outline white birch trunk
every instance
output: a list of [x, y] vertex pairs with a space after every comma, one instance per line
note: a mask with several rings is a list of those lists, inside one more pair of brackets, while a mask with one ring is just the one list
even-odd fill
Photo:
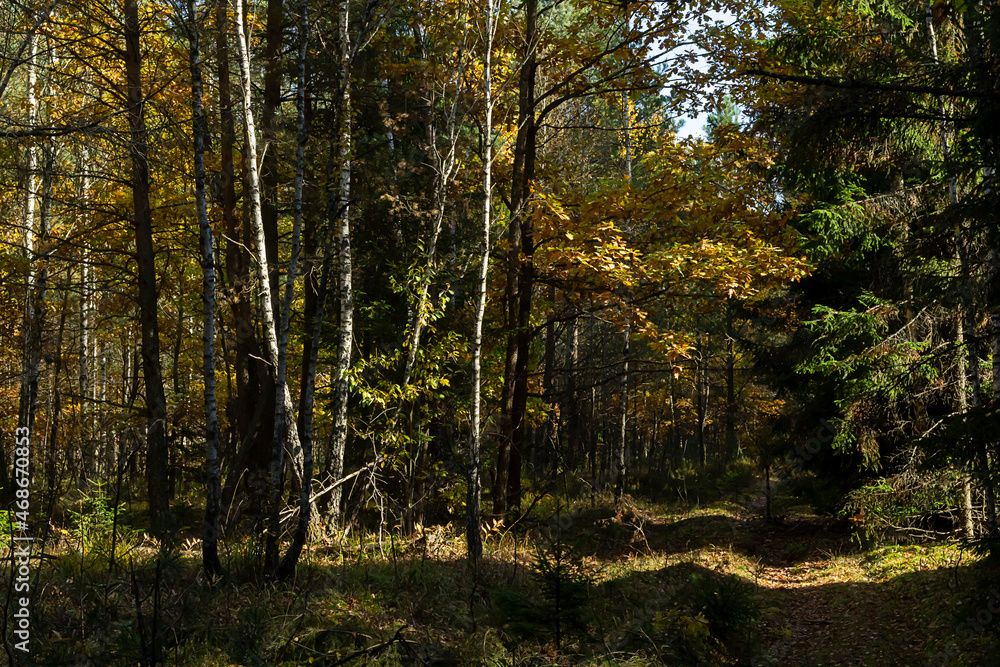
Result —
[[[79, 353], [79, 374], [78, 383], [81, 407], [81, 421], [84, 445], [80, 448], [81, 462], [81, 474], [86, 475], [84, 465], [86, 456], [85, 444], [92, 435], [91, 416], [93, 412], [93, 407], [90, 402], [90, 345], [89, 332], [91, 325], [92, 274], [89, 248], [83, 247], [80, 283], [80, 330]], [[80, 150], [78, 165], [80, 177], [77, 183], [77, 198], [83, 212], [80, 216], [80, 227], [85, 229], [88, 218], [90, 180], [88, 167], [89, 159], [89, 149], [84, 145]]]
[[[28, 145], [26, 152], [25, 197], [22, 240], [23, 255], [27, 262], [27, 267], [22, 330], [24, 338], [22, 350], [21, 388], [20, 393], [18, 426], [32, 429], [34, 418], [33, 412], [30, 407], [31, 379], [36, 372], [37, 362], [33, 357], [34, 293], [35, 284], [34, 265], [38, 159], [37, 148], [33, 142]], [[26, 65], [27, 84], [26, 99], [28, 110], [27, 120], [29, 129], [37, 124], [38, 106], [35, 91], [37, 80], [36, 58], [37, 54], [37, 36], [32, 35], [27, 46]]]
[[[259, 306], [262, 314], [266, 350], [271, 371], [276, 373], [279, 355], [276, 326], [273, 313], [262, 216], [255, 121], [252, 108], [249, 52], [243, 25], [243, 0], [233, 0], [237, 38], [237, 46], [242, 92], [247, 159], [247, 189], [249, 197], [251, 225], [255, 236], [255, 264], [259, 288]], [[284, 467], [284, 447], [279, 442], [272, 455], [271, 481], [280, 496], [281, 479]], [[268, 534], [265, 561], [272, 566], [277, 562], [278, 525], [271, 523]], [[300, 448], [295, 419], [289, 419], [286, 424], [288, 443], [294, 452]], [[289, 391], [286, 384], [284, 390], [276, 395], [284, 401], [286, 414], [294, 414]]]
[[221, 486], [218, 458], [219, 431], [217, 413], [214, 356], [215, 303], [216, 279], [213, 233], [209, 222], [206, 195], [206, 174], [204, 158], [206, 127], [202, 97], [202, 80], [199, 45], [199, 30], [195, 0], [187, 0], [189, 54], [192, 79], [192, 114], [195, 176], [195, 200], [200, 233], [200, 244], [203, 279], [203, 330], [202, 334], [204, 395], [206, 422], [206, 435], [205, 454], [207, 478], [205, 519], [203, 524], [202, 541], [203, 568], [210, 579], [222, 572], [218, 554], [218, 544]]
[[[350, 212], [351, 148], [352, 141], [350, 84], [351, 80], [351, 48], [349, 32], [349, 0], [339, 0], [339, 42], [341, 73], [340, 77], [338, 169], [339, 173], [339, 193], [335, 212], [338, 216], [336, 225], [339, 262], [340, 294], [340, 308], [338, 346], [334, 382], [334, 404], [333, 427], [330, 438], [330, 472], [334, 480], [342, 478], [347, 436], [347, 408], [349, 384], [348, 374], [350, 369], [353, 335], [353, 299]], [[342, 490], [339, 485], [331, 492], [329, 516], [331, 529], [339, 528]]]
[[[308, 138], [308, 130], [305, 118], [305, 73], [308, 44], [308, 0], [300, 2], [300, 40], [297, 67], [297, 142], [295, 187], [293, 205], [294, 214], [292, 247], [283, 300], [278, 344], [279, 350], [277, 382], [280, 395], [286, 392], [287, 345], [290, 314], [299, 253], [303, 211], [303, 195], [305, 164], [305, 149]], [[315, 365], [319, 346], [318, 334], [322, 324], [322, 304], [319, 304], [314, 322], [313, 344], [310, 350], [309, 365], [312, 374], [306, 378], [305, 395], [302, 402], [304, 431], [301, 435], [301, 449], [297, 454], [302, 460], [302, 471], [300, 488], [299, 521], [292, 543], [276, 570], [276, 575], [282, 578], [287, 577], [293, 572], [306, 537], [311, 516], [312, 458], [312, 408]], [[275, 437], [277, 442], [281, 442], [289, 415], [280, 399], [276, 404]], [[278, 511], [278, 498], [274, 498], [272, 511]]]
[[492, 173], [492, 121], [493, 103], [491, 87], [491, 55], [495, 29], [495, 9], [494, 0], [486, 0], [486, 23], [484, 51], [483, 93], [484, 103], [483, 205], [481, 239], [481, 256], [473, 333], [472, 384], [470, 414], [470, 437], [468, 469], [467, 508], [467, 540], [468, 552], [474, 571], [478, 575], [478, 566], [482, 553], [482, 541], [480, 531], [481, 498], [480, 457], [482, 440], [481, 427], [481, 383], [482, 334], [485, 309], [490, 254]]

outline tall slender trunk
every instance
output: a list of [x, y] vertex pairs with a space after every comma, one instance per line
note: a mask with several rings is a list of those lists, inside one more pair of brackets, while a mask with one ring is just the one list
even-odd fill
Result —
[[[300, 2], [301, 30], [297, 64], [297, 141], [292, 244], [284, 295], [281, 304], [281, 317], [278, 335], [278, 365], [276, 379], [277, 394], [280, 398], [276, 401], [274, 434], [276, 446], [280, 447], [284, 439], [284, 433], [294, 415], [290, 410], [291, 404], [280, 399], [287, 392], [286, 378], [288, 333], [300, 247], [303, 212], [303, 191], [305, 168], [305, 149], [308, 139], [308, 130], [305, 120], [305, 74], [308, 32], [307, 0]], [[301, 466], [304, 471], [299, 485], [300, 497], [306, 504], [304, 516], [300, 508], [300, 522], [305, 520], [305, 526], [297, 529], [289, 555], [293, 555], [276, 564], [275, 575], [286, 576], [293, 571], [304, 541], [310, 519], [309, 502], [311, 494], [312, 470], [311, 432], [308, 453], [301, 447], [295, 456], [302, 459]], [[273, 498], [271, 523], [276, 531], [279, 525], [280, 486], [276, 484]], [[311, 401], [305, 405], [311, 410]]]
[[706, 371], [708, 346], [706, 341], [700, 347], [695, 371], [696, 377], [697, 411], [698, 426], [697, 441], [699, 450], [700, 464], [703, 468], [707, 463], [706, 428], [709, 390]]
[[590, 432], [589, 453], [591, 497], [592, 505], [596, 503], [596, 494], [598, 486], [598, 472], [597, 451], [598, 433], [596, 419], [596, 412], [597, 394], [596, 387], [591, 386], [591, 392], [589, 418]]
[[491, 235], [492, 178], [493, 144], [492, 121], [493, 104], [492, 89], [492, 49], [495, 30], [495, 0], [486, 0], [486, 20], [483, 59], [483, 89], [484, 111], [483, 138], [483, 210], [482, 214], [480, 259], [472, 343], [472, 380], [470, 410], [470, 436], [468, 470], [466, 531], [468, 553], [474, 572], [478, 576], [478, 567], [482, 552], [482, 541], [480, 532], [481, 496], [480, 463], [482, 440], [481, 426], [482, 336], [488, 281]]
[[[69, 289], [64, 294], [54, 351], [54, 362], [52, 370], [52, 381], [50, 395], [51, 404], [49, 434], [47, 441], [46, 468], [47, 512], [51, 514], [58, 496], [57, 481], [58, 458], [62, 403], [61, 399], [60, 378], [63, 367], [63, 345], [66, 320], [69, 308]], [[70, 268], [67, 266], [66, 275], [67, 279], [66, 286], [70, 284]]]
[[628, 468], [627, 443], [628, 407], [629, 385], [630, 333], [630, 326], [626, 325], [623, 335], [623, 346], [622, 351], [623, 359], [618, 411], [618, 430], [614, 465], [616, 477], [615, 482], [615, 496], [616, 502], [620, 502], [624, 494]]
[[501, 420], [502, 436], [509, 445], [504, 509], [511, 518], [519, 512], [521, 496], [521, 470], [524, 451], [528, 389], [528, 366], [531, 337], [530, 316], [534, 277], [533, 255], [534, 251], [533, 225], [530, 207], [530, 186], [534, 179], [537, 144], [537, 126], [535, 120], [535, 96], [538, 1], [527, 0], [525, 4], [525, 41], [519, 78], [518, 129], [515, 147], [511, 193], [511, 219], [508, 250], [508, 341], [505, 368], [505, 395], [503, 400]]
[[219, 145], [221, 170], [216, 197], [220, 207], [226, 242], [225, 251], [225, 276], [234, 315], [235, 346], [234, 369], [236, 393], [230, 396], [226, 409], [237, 442], [242, 442], [248, 437], [249, 421], [255, 401], [256, 390], [251, 390], [250, 365], [250, 344], [253, 332], [249, 324], [249, 304], [246, 297], [248, 262], [245, 243], [241, 243], [241, 226], [236, 214], [236, 200], [234, 158], [235, 122], [232, 107], [228, 39], [228, 0], [216, 0], [215, 25], [215, 51], [220, 127]]
[[[64, 293], [55, 346], [52, 356], [54, 363], [51, 376], [52, 382], [49, 397], [48, 422], [48, 437], [45, 438], [47, 451], [46, 460], [46, 470], [48, 501], [53, 507], [56, 487], [56, 444], [58, 437], [61, 406], [61, 394], [59, 388], [59, 378], [62, 367], [62, 347], [68, 301], [68, 291]], [[55, 147], [51, 144], [47, 144], [44, 149], [42, 184], [42, 203], [40, 215], [41, 240], [44, 242], [51, 226], [51, 214], [54, 191], [54, 177]], [[42, 272], [47, 273], [47, 256], [43, 256], [44, 262]], [[42, 336], [38, 336], [38, 350], [41, 351]], [[40, 321], [36, 330], [40, 333], [43, 327]], [[44, 299], [44, 293], [39, 296]]]
[[[957, 396], [956, 403], [959, 414], [965, 415], [969, 407], [966, 395], [968, 384], [962, 302], [965, 297], [960, 297], [955, 319], [956, 329], [955, 346], [958, 354], [956, 371], [957, 379]], [[962, 514], [963, 532], [966, 538], [973, 539], [975, 531], [972, 502], [972, 483], [968, 469], [961, 471], [963, 497]], [[925, 5], [925, 20], [928, 31], [930, 52], [934, 61], [938, 61], [938, 52], [934, 24], [932, 3], [928, 1]], [[942, 120], [940, 126], [943, 159], [947, 166], [950, 157], [949, 130], [946, 121]], [[956, 178], [952, 175], [949, 179], [948, 187], [950, 204], [954, 206], [958, 204], [958, 199]], [[946, 118], [947, 107], [944, 98], [939, 98], [939, 109], [942, 119]], [[962, 235], [962, 229], [956, 225], [956, 239]], [[959, 267], [962, 259], [959, 257]]]
[[283, 16], [283, 0], [266, 0], [265, 53], [263, 83], [263, 102], [261, 112], [261, 137], [263, 146], [259, 173], [261, 193], [261, 214], [264, 227], [266, 250], [270, 271], [270, 287], [273, 301], [272, 306], [276, 314], [280, 312], [279, 294], [278, 211], [279, 156], [276, 123], [277, 112], [281, 103]]
[[[339, 265], [339, 329], [336, 364], [334, 375], [334, 403], [333, 428], [330, 437], [330, 472], [334, 480], [342, 478], [348, 430], [347, 413], [349, 389], [348, 374], [350, 369], [353, 335], [353, 299], [350, 215], [352, 120], [351, 88], [351, 47], [349, 31], [349, 0], [338, 0], [339, 47], [341, 71], [338, 107], [339, 136], [337, 143], [339, 193], [329, 213], [335, 218]], [[338, 486], [331, 493], [329, 515], [331, 528], [339, 527], [342, 487]]]
[[735, 386], [735, 361], [734, 338], [732, 309], [727, 303], [726, 317], [726, 438], [724, 462], [728, 462], [737, 456], [736, 412], [737, 408]]
[[[980, 410], [983, 406], [983, 393], [981, 382], [979, 351], [979, 336], [976, 325], [976, 309], [974, 301], [969, 298], [963, 298], [964, 331], [968, 356], [969, 379], [974, 409]], [[973, 435], [976, 440], [975, 447], [977, 464], [983, 486], [988, 531], [993, 534], [997, 528], [996, 502], [993, 484], [990, 479], [990, 471], [987, 442], [977, 435]], [[958, 229], [958, 245], [962, 274], [970, 283], [972, 279], [969, 253], [964, 230]]]
[[[83, 246], [82, 253], [80, 284], [80, 334], [78, 356], [78, 386], [80, 401], [80, 425], [82, 445], [80, 464], [86, 460], [85, 448], [93, 433], [91, 418], [94, 411], [90, 399], [90, 334], [92, 311], [92, 298], [93, 290], [89, 248]], [[79, 179], [77, 183], [77, 198], [82, 211], [79, 218], [81, 228], [86, 228], [89, 217], [89, 193], [90, 189], [89, 166], [89, 149], [82, 145], [78, 161]], [[67, 453], [72, 459], [76, 446], [71, 446]], [[80, 474], [85, 476], [85, 469], [81, 464]]]
[[[670, 425], [668, 431], [668, 444], [670, 449], [672, 466], [676, 469], [679, 465], [680, 461], [678, 456], [679, 452], [679, 445], [677, 437], [678, 431], [677, 429], [675, 405], [676, 401], [676, 392], [675, 387], [677, 376], [677, 372], [676, 368], [671, 368], [671, 372], [668, 376], [668, 389], [669, 393], [668, 402]], [[662, 459], [665, 463], [666, 459], [665, 449]]]
[[[312, 480], [314, 463], [313, 452], [313, 439], [314, 395], [317, 360], [329, 281], [333, 246], [327, 242], [327, 250], [322, 266], [317, 296], [316, 315], [312, 322], [311, 346], [306, 366], [301, 413], [301, 443], [303, 454], [303, 479]], [[276, 577], [280, 579], [287, 578], [293, 573], [309, 530], [311, 518], [314, 514], [314, 499], [311, 494], [311, 484], [303, 484], [300, 490], [298, 523], [291, 543], [277, 570]]]
[[[250, 219], [255, 238], [256, 270], [261, 292], [258, 304], [262, 314], [268, 364], [271, 378], [275, 380], [279, 357], [277, 333], [272, 306], [273, 302], [270, 287], [269, 272], [260, 202], [260, 189], [257, 165], [257, 143], [251, 96], [250, 60], [243, 22], [243, 0], [234, 0], [237, 46], [241, 74], [242, 100], [247, 158], [248, 189], [250, 208]], [[277, 488], [279, 497], [284, 464], [284, 447], [282, 442], [274, 442], [271, 463], [271, 476], [272, 494]], [[272, 510], [272, 520], [265, 547], [265, 567], [272, 570], [277, 562], [278, 536], [278, 526], [274, 524]], [[301, 450], [295, 420], [286, 420], [286, 434], [292, 451]], [[287, 414], [291, 414], [293, 410], [287, 385], [284, 385], [284, 391], [278, 392], [275, 401], [283, 400]]]
[[206, 421], [205, 457], [207, 478], [206, 493], [206, 506], [202, 535], [203, 566], [207, 577], [211, 579], [222, 572], [218, 552], [218, 541], [221, 489], [218, 455], [219, 437], [216, 396], [214, 337], [215, 326], [216, 272], [213, 235], [209, 221], [206, 195], [205, 140], [207, 129], [203, 106], [198, 17], [195, 0], [187, 0], [187, 26], [189, 42], [189, 56], [192, 81], [192, 94], [191, 99], [195, 181], [195, 197], [200, 236], [200, 245], [203, 282], [203, 393]]
[[[532, 464], [537, 474], [537, 469], [547, 465], [553, 452], [552, 442], [556, 426], [554, 417], [556, 358], [556, 291], [554, 286], [549, 286], [547, 296], [550, 306], [546, 319], [543, 358], [543, 372], [542, 383], [543, 401], [545, 405], [545, 419], [541, 427], [536, 430], [537, 439], [533, 446], [532, 459]], [[559, 461], [555, 459], [555, 465], [558, 470]]]
[[[968, 383], [965, 350], [965, 340], [963, 318], [960, 309], [955, 318], [956, 330], [955, 344], [958, 353], [956, 374], [957, 378], [957, 409], [960, 415], [965, 415], [968, 411], [967, 399], [966, 395]], [[967, 468], [961, 472], [962, 486], [962, 527], [964, 536], [969, 540], [975, 537], [975, 528], [973, 515], [972, 486], [971, 476]]]
[[[42, 302], [36, 303], [35, 258], [36, 212], [38, 157], [36, 144], [32, 143], [27, 146], [25, 184], [25, 199], [22, 240], [23, 246], [23, 256], [27, 264], [25, 279], [24, 306], [22, 321], [23, 338], [18, 420], [18, 429], [28, 428], [28, 439], [33, 439], [36, 403], [38, 368], [40, 361], [40, 345], [36, 346], [36, 323], [40, 322]], [[34, 127], [38, 122], [38, 106], [35, 91], [37, 83], [37, 36], [30, 35], [27, 47], [27, 80], [26, 101], [28, 108], [28, 125]], [[10, 488], [6, 461], [0, 460], [3, 465], [0, 480], [4, 489]], [[1, 447], [0, 458], [5, 458]]]
[[[974, 80], [986, 90], [992, 89], [995, 81], [986, 57], [982, 7], [981, 3], [971, 2], [965, 4], [964, 23], [967, 48], [974, 71]], [[987, 440], [989, 436], [983, 435], [977, 438], [977, 454], [985, 501], [987, 530], [993, 554], [1000, 553], [1000, 527], [998, 523], [993, 469], [996, 456]], [[984, 404], [979, 375], [977, 313], [973, 299], [966, 299], [966, 333], [969, 341], [968, 345], [974, 406], [979, 409]], [[980, 135], [980, 146], [984, 163], [982, 174], [988, 191], [994, 188], [994, 167], [995, 149], [989, 137]], [[963, 276], [971, 280], [967, 241], [964, 235], [959, 240]], [[994, 310], [991, 315], [995, 351], [1000, 351], [1000, 345], [995, 341], [1000, 335], [1000, 312]], [[989, 277], [993, 282], [999, 277], [996, 251], [991, 248], [989, 260]], [[979, 101], [977, 110], [980, 114], [994, 112], [985, 101]], [[1000, 377], [1000, 361], [994, 360], [994, 378]], [[988, 128], [988, 124], [980, 123], [978, 129], [981, 133]], [[995, 392], [1000, 391], [1000, 382], [994, 382]], [[991, 297], [995, 295], [996, 290], [986, 290]], [[991, 308], [997, 304], [990, 303]]]
[[[251, 275], [251, 251], [255, 237], [252, 227], [248, 195], [243, 199], [247, 203], [238, 215], [236, 207], [234, 149], [236, 127], [232, 105], [228, 37], [231, 26], [227, 10], [229, 0], [217, 0], [215, 23], [221, 134], [220, 138], [222, 215], [226, 230], [226, 269], [234, 318], [236, 397], [230, 399], [226, 409], [235, 430], [235, 451], [231, 457], [230, 474], [223, 489], [223, 502], [232, 508], [238, 496], [249, 498], [252, 512], [262, 511], [263, 497], [259, 490], [266, 486], [267, 471], [271, 464], [273, 441], [273, 374], [268, 370], [252, 316], [252, 300], [256, 294]], [[240, 171], [245, 194], [249, 195], [247, 159], [245, 154], [240, 162]]]
[[[567, 467], [571, 470], [575, 470], [579, 455], [582, 451], [580, 408], [577, 393], [577, 367], [579, 355], [579, 321], [575, 310], [571, 310], [572, 318], [569, 323], [566, 348], [567, 348], [564, 370], [566, 378], [564, 401], [562, 412], [565, 420]], [[570, 309], [576, 308], [571, 304]]]
[[147, 157], [148, 151], [141, 73], [141, 29], [138, 10], [138, 0], [124, 0], [125, 38], [125, 65], [127, 82], [128, 114], [132, 163], [132, 186], [136, 247], [143, 370], [145, 386], [147, 417], [147, 447], [146, 468], [151, 531], [162, 534], [172, 522], [169, 504], [168, 474], [169, 470], [169, 456], [166, 425], [167, 412], [160, 361], [159, 330], [157, 316], [157, 292], [151, 210], [149, 199], [150, 182]]
[[[615, 465], [617, 477], [615, 484], [615, 494], [616, 502], [620, 502], [624, 494], [627, 476], [628, 457], [627, 452], [627, 435], [629, 380], [630, 343], [631, 337], [629, 308], [631, 304], [631, 294], [625, 293], [626, 318], [623, 332], [622, 362], [622, 376], [619, 401], [619, 433]], [[625, 175], [627, 182], [631, 185], [633, 167], [632, 157], [630, 100], [627, 93], [622, 91], [625, 162]], [[631, 234], [631, 221], [625, 220], [626, 241]]]

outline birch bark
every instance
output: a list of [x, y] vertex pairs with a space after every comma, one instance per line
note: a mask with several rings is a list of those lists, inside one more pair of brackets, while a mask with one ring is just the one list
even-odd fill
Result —
[[218, 458], [219, 437], [217, 411], [214, 357], [215, 304], [216, 300], [216, 272], [213, 234], [209, 223], [206, 192], [205, 147], [206, 121], [203, 108], [198, 16], [195, 0], [187, 0], [187, 18], [190, 66], [192, 79], [192, 112], [196, 208], [200, 234], [200, 245], [203, 280], [203, 360], [204, 400], [206, 420], [206, 435], [205, 454], [207, 478], [206, 507], [202, 537], [203, 566], [209, 580], [222, 572], [218, 554], [218, 543], [221, 485]]
[[[252, 91], [251, 84], [249, 55], [243, 22], [243, 0], [234, 0], [234, 8], [237, 37], [237, 47], [242, 89], [242, 102], [247, 153], [247, 188], [249, 197], [251, 226], [255, 239], [255, 263], [260, 292], [258, 304], [262, 315], [268, 365], [272, 377], [276, 377], [279, 356], [277, 332], [272, 303], [264, 228], [262, 219], [256, 133], [251, 96]], [[265, 564], [268, 569], [273, 569], [277, 563], [278, 537], [277, 512], [272, 510], [265, 546]], [[284, 466], [284, 443], [276, 441], [272, 452], [271, 473], [272, 492], [279, 496]], [[301, 448], [294, 419], [286, 422], [288, 443], [293, 451]], [[276, 401], [283, 401], [286, 414], [293, 411], [289, 392], [286, 384], [284, 390], [276, 393]]]
[[[29, 434], [33, 432], [34, 412], [31, 408], [32, 378], [37, 376], [37, 367], [38, 361], [33, 353], [34, 297], [35, 280], [34, 267], [38, 157], [36, 143], [30, 142], [26, 150], [25, 199], [22, 238], [23, 248], [23, 256], [27, 263], [22, 332], [24, 336], [22, 351], [21, 383], [18, 419], [18, 428], [29, 428]], [[26, 65], [27, 86], [26, 99], [28, 110], [28, 124], [31, 128], [37, 124], [38, 108], [35, 90], [37, 83], [37, 36], [31, 35], [27, 44]]]
[[481, 499], [480, 456], [482, 441], [481, 427], [482, 337], [490, 256], [492, 187], [492, 114], [493, 110], [492, 85], [492, 48], [495, 31], [495, 0], [486, 0], [486, 24], [483, 62], [484, 66], [483, 83], [484, 114], [483, 165], [483, 205], [481, 235], [481, 249], [472, 344], [472, 383], [470, 409], [470, 442], [469, 446], [466, 529], [468, 553], [474, 572], [478, 574], [478, 566], [482, 553], [482, 540], [480, 531]]
[[[300, 40], [297, 65], [297, 142], [295, 187], [293, 203], [294, 214], [292, 247], [283, 300], [278, 344], [279, 352], [277, 378], [279, 396], [287, 391], [286, 377], [288, 330], [299, 254], [303, 212], [303, 191], [305, 168], [305, 148], [309, 137], [305, 117], [305, 73], [308, 44], [308, 0], [300, 2]], [[315, 374], [315, 360], [318, 350], [318, 337], [322, 322], [322, 311], [314, 321], [313, 344], [310, 349], [310, 368], [313, 376], [304, 383], [309, 396], [302, 399], [302, 406], [309, 414], [303, 418], [304, 428], [301, 440], [302, 476], [299, 490], [300, 494], [299, 523], [288, 551], [276, 569], [276, 577], [287, 577], [293, 572], [306, 537], [311, 515], [310, 501], [312, 481], [312, 395]], [[287, 423], [292, 415], [286, 411], [285, 402], [277, 401], [275, 424], [275, 440], [281, 442]], [[273, 511], [278, 511], [278, 495], [273, 500]]]
[[[353, 296], [350, 213], [352, 120], [351, 85], [351, 45], [349, 31], [349, 0], [340, 0], [338, 5], [339, 45], [341, 70], [338, 109], [339, 135], [337, 144], [339, 193], [329, 213], [334, 216], [339, 264], [339, 330], [334, 385], [334, 403], [333, 428], [330, 437], [330, 474], [335, 481], [342, 477], [347, 437], [347, 408], [353, 333]], [[329, 515], [329, 525], [335, 529], [339, 527], [342, 489], [339, 485], [331, 491]]]

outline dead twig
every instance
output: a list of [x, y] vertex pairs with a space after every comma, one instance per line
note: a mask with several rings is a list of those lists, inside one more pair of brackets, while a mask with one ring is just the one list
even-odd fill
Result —
[[407, 624], [402, 624], [396, 631], [394, 635], [390, 639], [362, 650], [356, 651], [335, 662], [331, 662], [324, 663], [331, 667], [335, 667], [345, 664], [354, 659], [368, 655], [373, 657], [376, 656], [384, 651], [397, 641], [402, 642], [406, 641], [402, 637], [402, 632], [407, 628]]

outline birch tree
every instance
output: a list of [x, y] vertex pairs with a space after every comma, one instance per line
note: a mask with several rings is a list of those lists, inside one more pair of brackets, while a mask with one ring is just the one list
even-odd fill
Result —
[[[36, 146], [33, 141], [27, 145], [26, 154], [25, 192], [22, 235], [23, 255], [27, 262], [22, 331], [24, 335], [18, 426], [27, 429], [33, 434], [34, 412], [32, 405], [33, 384], [37, 392], [37, 356], [33, 352], [33, 326], [36, 319], [33, 304], [35, 282], [34, 269], [35, 229], [38, 160]], [[38, 105], [35, 91], [37, 84], [37, 37], [33, 33], [27, 41], [26, 93], [27, 121], [29, 128], [37, 125]]]
[[[283, 397], [287, 390], [286, 378], [288, 331], [300, 245], [303, 214], [303, 188], [305, 172], [305, 150], [308, 139], [308, 129], [305, 116], [306, 57], [308, 52], [309, 19], [308, 14], [308, 0], [302, 0], [300, 4], [300, 39], [297, 64], [297, 142], [295, 188], [293, 203], [294, 213], [292, 247], [281, 310], [278, 347], [277, 395]], [[301, 405], [308, 411], [308, 420], [303, 422], [305, 428], [301, 439], [302, 477], [300, 487], [299, 523], [286, 556], [276, 567], [276, 574], [280, 577], [288, 576], [293, 571], [306, 536], [310, 519], [312, 468], [312, 394], [315, 369], [315, 360], [311, 359], [312, 378], [306, 381], [306, 389], [310, 395]], [[293, 415], [286, 410], [286, 402], [278, 399], [276, 407], [275, 428], [275, 442], [283, 442], [288, 420], [294, 422]], [[309, 354], [314, 357], [318, 351], [318, 338], [322, 315], [314, 323], [314, 343]], [[279, 512], [280, 486], [276, 485], [275, 496], [272, 500], [272, 512]], [[272, 524], [277, 526], [277, 519], [272, 516]]]
[[[276, 374], [279, 358], [278, 341], [273, 309], [261, 207], [256, 134], [251, 96], [252, 92], [249, 53], [243, 22], [243, 0], [234, 0], [234, 8], [237, 37], [237, 48], [242, 90], [242, 102], [247, 160], [247, 193], [249, 197], [250, 218], [255, 241], [255, 264], [260, 293], [258, 306], [262, 314], [264, 339], [266, 343], [267, 361], [272, 374]], [[265, 567], [272, 571], [277, 565], [279, 528], [276, 511], [272, 510], [267, 533], [265, 551]], [[284, 466], [284, 442], [275, 441], [272, 457], [271, 479], [272, 493], [279, 494]], [[298, 450], [300, 446], [295, 421], [287, 420], [286, 425], [288, 441], [293, 451]], [[286, 384], [283, 391], [276, 393], [276, 401], [283, 401], [286, 413], [292, 414], [291, 399]]]
[[[329, 209], [335, 225], [339, 267], [339, 329], [334, 380], [333, 426], [330, 437], [330, 472], [333, 480], [342, 478], [347, 437], [347, 408], [353, 334], [354, 300], [352, 280], [351, 229], [350, 223], [352, 115], [351, 92], [351, 43], [349, 31], [349, 0], [340, 0], [338, 4], [338, 49], [341, 68], [337, 104], [338, 113], [337, 168], [339, 190]], [[329, 523], [332, 528], [338, 528], [342, 491], [341, 486], [332, 489], [330, 500]]]
[[480, 256], [472, 340], [472, 380], [470, 410], [470, 438], [468, 459], [467, 522], [466, 528], [468, 552], [474, 571], [478, 573], [478, 566], [482, 553], [482, 540], [480, 532], [481, 497], [480, 456], [482, 442], [481, 421], [482, 347], [482, 334], [487, 294], [491, 236], [491, 225], [493, 144], [492, 50], [495, 33], [495, 0], [486, 0], [486, 8], [483, 53], [483, 99], [484, 111], [483, 134], [483, 203], [480, 245]]
[[187, 22], [192, 89], [191, 97], [195, 182], [195, 200], [200, 236], [203, 300], [203, 369], [206, 428], [205, 460], [207, 476], [206, 506], [202, 538], [203, 566], [209, 579], [221, 573], [221, 565], [218, 554], [218, 542], [221, 486], [218, 457], [219, 429], [217, 416], [214, 350], [216, 276], [213, 233], [209, 222], [206, 195], [205, 145], [206, 123], [203, 108], [198, 16], [195, 0], [187, 0]]

